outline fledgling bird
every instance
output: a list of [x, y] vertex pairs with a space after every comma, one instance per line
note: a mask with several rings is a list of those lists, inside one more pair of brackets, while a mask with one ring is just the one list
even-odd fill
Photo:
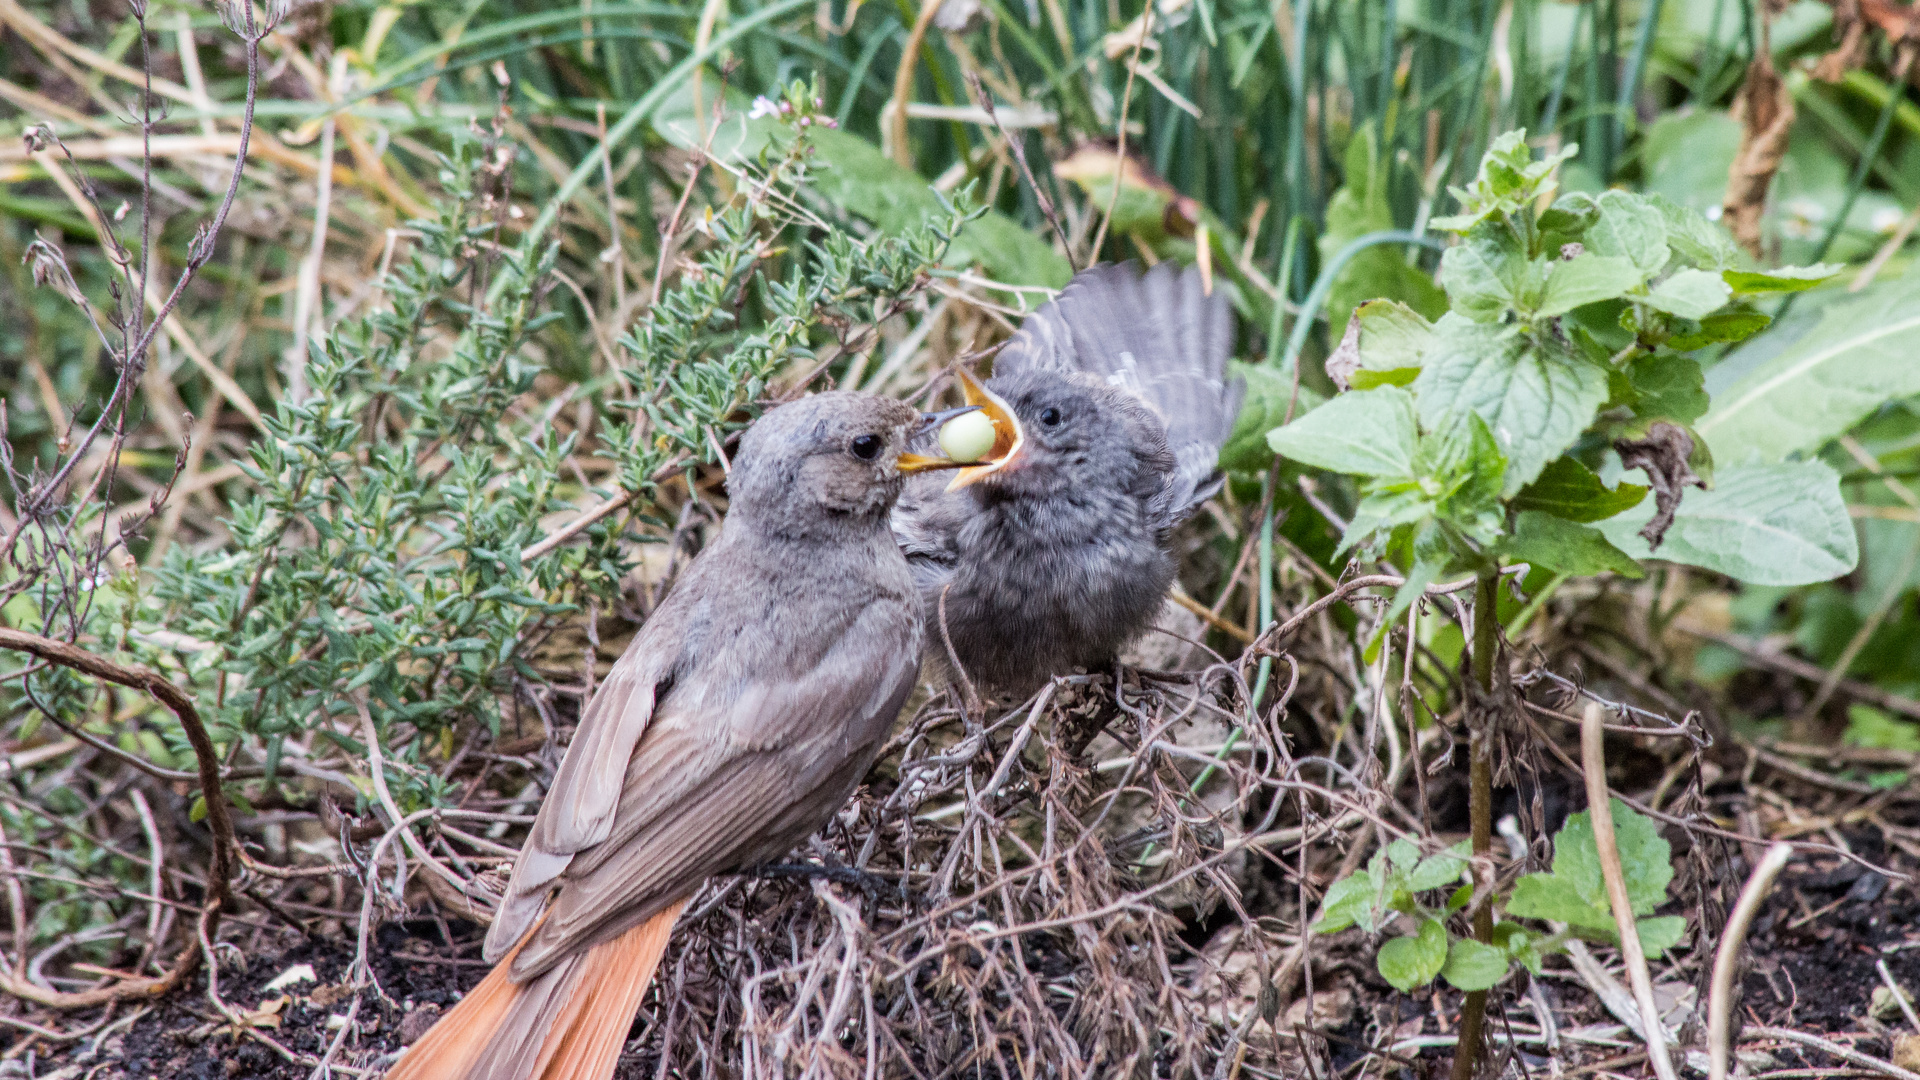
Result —
[[1171, 532], [1220, 487], [1217, 456], [1235, 421], [1243, 386], [1224, 372], [1234, 345], [1234, 318], [1223, 294], [1207, 295], [1200, 273], [1163, 263], [1144, 273], [1132, 263], [1099, 265], [1077, 275], [1056, 298], [1029, 318], [996, 357], [985, 395], [969, 382], [969, 400], [983, 401], [1002, 435], [985, 464], [963, 469], [951, 483], [931, 477], [912, 480], [893, 515], [893, 529], [913, 568], [925, 604], [927, 653], [937, 667], [949, 667], [941, 607], [953, 654], [971, 683], [997, 693], [1025, 695], [1056, 674], [1103, 667], [1153, 622], [1173, 581], [1176, 562], [1167, 548]]
[[869, 768], [916, 680], [922, 630], [915, 584], [887, 522], [907, 473], [956, 463], [905, 452], [912, 435], [952, 413], [926, 417], [896, 401], [836, 391], [773, 409], [745, 434], [729, 477], [730, 506], [718, 539], [694, 560], [591, 698], [517, 862], [485, 944], [494, 970], [400, 1059], [387, 1080], [604, 1080], [609, 1077], [677, 915], [706, 878], [763, 864], [785, 854], [837, 812]]

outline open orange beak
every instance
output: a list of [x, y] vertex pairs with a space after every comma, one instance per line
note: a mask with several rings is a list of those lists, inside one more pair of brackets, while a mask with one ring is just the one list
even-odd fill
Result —
[[948, 486], [947, 491], [955, 491], [980, 481], [1017, 463], [1024, 447], [1024, 431], [1008, 404], [963, 369], [956, 368], [968, 406], [977, 407], [992, 421], [996, 437], [992, 448], [979, 462], [961, 467]]
[[[967, 463], [942, 456], [932, 456], [903, 452], [896, 457], [895, 462], [898, 472], [909, 474], [932, 470], [963, 468]], [[919, 424], [914, 433], [915, 438], [935, 430], [959, 415], [977, 410], [977, 406], [970, 405], [932, 413], [923, 413]]]

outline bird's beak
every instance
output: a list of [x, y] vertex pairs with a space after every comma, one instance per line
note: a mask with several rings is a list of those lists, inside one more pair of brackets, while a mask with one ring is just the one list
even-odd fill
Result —
[[963, 369], [956, 369], [968, 407], [977, 407], [986, 414], [993, 423], [996, 435], [992, 449], [979, 462], [961, 467], [946, 489], [951, 492], [978, 482], [1018, 463], [1024, 446], [1024, 432], [1008, 404]]

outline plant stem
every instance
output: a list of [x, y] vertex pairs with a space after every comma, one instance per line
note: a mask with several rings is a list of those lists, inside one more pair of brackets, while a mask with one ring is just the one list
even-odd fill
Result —
[[[1489, 857], [1492, 846], [1491, 718], [1483, 707], [1467, 709], [1471, 724], [1469, 804], [1472, 852], [1476, 860]], [[1492, 693], [1499, 629], [1497, 609], [1499, 571], [1497, 566], [1482, 571], [1476, 583], [1471, 661], [1473, 681], [1483, 703]], [[1487, 991], [1469, 992], [1462, 1007], [1458, 1048], [1451, 1071], [1451, 1080], [1472, 1080], [1482, 1044]], [[1491, 906], [1484, 897], [1476, 897], [1479, 902], [1473, 916], [1473, 936], [1478, 942], [1491, 943], [1493, 925]]]

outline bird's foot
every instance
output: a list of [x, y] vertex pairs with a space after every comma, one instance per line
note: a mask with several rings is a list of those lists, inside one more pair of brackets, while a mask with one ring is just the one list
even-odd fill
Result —
[[749, 876], [768, 879], [822, 879], [856, 888], [871, 899], [877, 899], [882, 895], [905, 897], [905, 887], [878, 875], [850, 867], [805, 863], [793, 864], [764, 864], [747, 870]]

